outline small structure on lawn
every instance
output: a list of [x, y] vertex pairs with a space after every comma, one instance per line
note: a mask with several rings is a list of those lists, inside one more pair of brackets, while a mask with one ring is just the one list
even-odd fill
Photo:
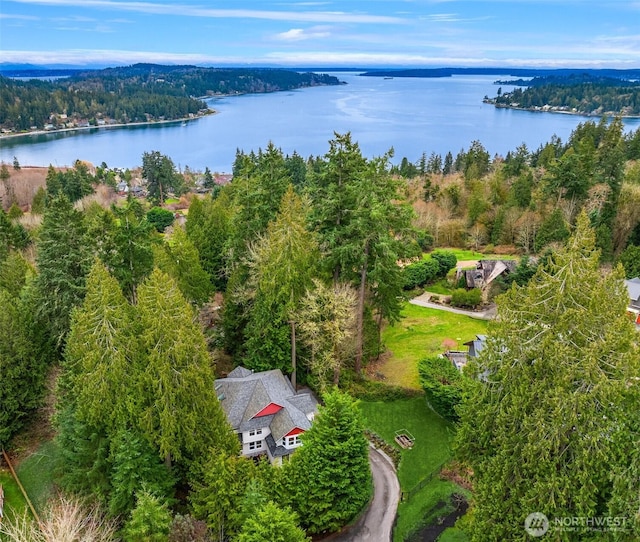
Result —
[[487, 336], [483, 334], [477, 334], [475, 339], [471, 341], [464, 343], [465, 346], [468, 346], [468, 353], [469, 357], [478, 357], [480, 353], [483, 349], [485, 345], [487, 340]]
[[407, 429], [402, 429], [395, 432], [395, 442], [400, 446], [405, 449], [409, 449], [413, 447], [415, 440], [413, 436]]
[[477, 358], [479, 354], [485, 346], [487, 338], [486, 335], [478, 334], [475, 339], [464, 343], [464, 346], [468, 347], [468, 350], [446, 350], [443, 354], [443, 356], [450, 360], [455, 367], [459, 370], [462, 370], [466, 365], [470, 357], [471, 358]]

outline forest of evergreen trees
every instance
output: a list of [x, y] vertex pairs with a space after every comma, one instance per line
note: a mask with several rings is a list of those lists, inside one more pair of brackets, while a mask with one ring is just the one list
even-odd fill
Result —
[[588, 74], [573, 74], [569, 76], [555, 76], [536, 77], [530, 80], [500, 81], [499, 84], [518, 85], [526, 85], [526, 89], [517, 88], [510, 92], [502, 93], [491, 99], [485, 98], [486, 102], [492, 103], [499, 107], [512, 107], [531, 110], [538, 110], [546, 107], [561, 111], [600, 116], [605, 115], [640, 116], [640, 82], [614, 77], [595, 76]]
[[[130, 198], [108, 207], [86, 199], [98, 185], [116, 180], [101, 165], [93, 176], [81, 161], [68, 171], [49, 170], [46, 189], [37, 193], [28, 213], [39, 220], [23, 221], [24, 213], [16, 204], [0, 212], [0, 401], [0, 445], [7, 447], [43, 401], [46, 375], [57, 375], [55, 442], [64, 466], [57, 476], [62, 490], [95, 499], [117, 523], [125, 540], [140, 540], [150, 533], [161, 533], [165, 540], [185, 524], [246, 542], [260, 539], [258, 517], [292, 532], [290, 540], [304, 540], [305, 535], [335, 530], [355, 517], [368, 497], [369, 477], [362, 423], [350, 398], [331, 389], [350, 388], [381, 350], [380, 331], [385, 324], [399, 320], [409, 273], [402, 264], [435, 247], [464, 247], [543, 256], [555, 252], [576, 229], [592, 231], [600, 265], [622, 262], [630, 275], [640, 246], [640, 130], [625, 133], [620, 118], [581, 123], [565, 143], [556, 138], [532, 151], [522, 144], [504, 157], [492, 157], [478, 140], [455, 155], [424, 154], [417, 163], [391, 164], [392, 153], [367, 159], [349, 134], [336, 134], [324, 156], [286, 156], [273, 144], [254, 152], [237, 151], [232, 182], [202, 197], [190, 194], [187, 225], [164, 232], [154, 217], [170, 191], [182, 194], [193, 180], [178, 172], [170, 158], [156, 152], [144, 153], [142, 171], [152, 202]], [[325, 404], [303, 446], [281, 471], [242, 459], [214, 392], [215, 361], [261, 370], [278, 368], [289, 374], [294, 327], [300, 380], [324, 395]], [[327, 462], [325, 444], [344, 460]], [[4, 165], [2, 182], [10, 181], [11, 171]], [[204, 329], [196, 316], [211, 323]]]
[[186, 118], [208, 107], [200, 98], [213, 95], [269, 92], [321, 85], [339, 85], [337, 78], [324, 74], [306, 73], [277, 69], [238, 69], [199, 68], [194, 66], [168, 66], [148, 64], [137, 64], [132, 66], [84, 72], [54, 81], [36, 80], [21, 81], [0, 76], [0, 129], [11, 131], [29, 130], [34, 126], [40, 129], [48, 125], [53, 129], [84, 121], [108, 120], [120, 123], [141, 122], [152, 120]]

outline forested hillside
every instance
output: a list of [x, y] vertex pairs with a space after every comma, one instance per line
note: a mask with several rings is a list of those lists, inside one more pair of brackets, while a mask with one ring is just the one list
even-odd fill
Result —
[[[286, 156], [273, 143], [260, 150], [236, 153], [232, 183], [217, 187], [210, 172], [178, 171], [171, 158], [154, 151], [144, 153], [139, 171], [119, 171], [78, 162], [70, 170], [49, 169], [46, 185], [28, 206], [8, 205], [0, 213], [0, 367], [0, 444], [9, 450], [44, 398], [46, 377], [56, 378], [55, 452], [64, 466], [56, 479], [63, 491], [93, 499], [116, 522], [127, 542], [160, 532], [165, 539], [179, 531], [221, 533], [233, 540], [253, 540], [245, 532], [274, 517], [299, 541], [306, 535], [335, 530], [355, 518], [368, 495], [365, 443], [360, 420], [350, 398], [329, 389], [363, 390], [367, 366], [382, 353], [381, 328], [398, 320], [413, 271], [408, 263], [436, 247], [458, 247], [536, 256], [543, 271], [572, 233], [588, 231], [599, 251], [591, 258], [599, 266], [622, 262], [629, 277], [640, 269], [640, 131], [625, 133], [620, 118], [581, 123], [565, 143], [556, 138], [532, 151], [521, 145], [503, 157], [492, 157], [478, 140], [455, 155], [424, 154], [416, 164], [404, 159], [392, 166], [392, 153], [366, 158], [350, 134], [337, 134], [321, 157]], [[325, 403], [300, 451], [279, 470], [238, 457], [238, 442], [222, 414], [214, 380], [239, 364], [257, 371], [277, 368], [289, 375], [295, 350], [298, 380], [323, 395]], [[140, 188], [140, 198], [120, 196], [114, 205], [100, 203], [99, 193], [112, 193], [118, 180]], [[428, 260], [436, 276], [443, 277], [456, 261], [441, 253]], [[167, 208], [168, 197], [188, 210], [184, 229]], [[12, 174], [21, 167], [17, 162], [0, 170], [9, 200]], [[326, 462], [327, 446], [344, 461]], [[194, 194], [200, 180], [210, 193]], [[385, 396], [397, 391], [379, 383]], [[525, 285], [531, 272], [517, 274]], [[588, 277], [600, 273], [591, 265]]]
[[404, 160], [393, 170], [410, 179], [422, 201], [414, 205], [418, 211], [417, 223], [435, 246], [465, 246], [508, 245], [526, 253], [540, 253], [549, 243], [560, 242], [566, 238], [579, 211], [585, 208], [596, 231], [598, 245], [605, 260], [610, 261], [623, 251], [629, 242], [639, 245], [640, 188], [640, 131], [624, 133], [621, 121], [603, 119], [597, 123], [592, 121], [580, 124], [565, 143], [556, 137], [533, 151], [522, 144], [503, 157], [491, 157], [480, 141], [475, 141], [456, 155], [424, 154], [416, 165]]
[[32, 129], [53, 129], [78, 126], [88, 123], [96, 125], [98, 121], [123, 123], [186, 118], [207, 109], [206, 104], [199, 98], [221, 94], [262, 93], [321, 85], [339, 85], [337, 78], [325, 74], [305, 73], [274, 69], [232, 69], [200, 68], [193, 66], [168, 66], [148, 64], [137, 64], [132, 66], [84, 72], [52, 81], [30, 80], [24, 82], [0, 76], [0, 129], [7, 131], [20, 131]]
[[494, 104], [498, 107], [508, 107], [531, 110], [558, 111], [598, 116], [609, 115], [635, 116], [640, 115], [640, 83], [636, 80], [631, 80], [614, 77], [595, 76], [587, 74], [575, 74], [568, 76], [554, 76], [536, 77], [529, 81], [520, 80], [498, 82], [502, 84], [527, 85], [525, 89], [517, 88], [510, 92], [502, 93], [491, 99], [486, 98], [485, 101]]

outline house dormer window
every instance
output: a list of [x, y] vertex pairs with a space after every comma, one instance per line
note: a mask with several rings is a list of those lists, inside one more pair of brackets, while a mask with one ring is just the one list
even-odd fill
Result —
[[249, 431], [249, 435], [250, 437], [260, 435], [262, 435], [263, 431], [262, 429], [256, 429], [258, 430], [253, 430]]

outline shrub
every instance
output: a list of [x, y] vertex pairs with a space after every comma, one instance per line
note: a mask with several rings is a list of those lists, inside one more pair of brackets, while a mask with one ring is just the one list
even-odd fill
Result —
[[481, 303], [482, 299], [482, 294], [480, 290], [476, 288], [469, 290], [463, 288], [459, 288], [454, 290], [451, 297], [451, 305], [458, 307], [476, 308]]
[[534, 250], [537, 254], [547, 245], [553, 242], [563, 242], [569, 237], [570, 233], [561, 211], [560, 209], [556, 209], [550, 214], [545, 219], [540, 226], [536, 235], [534, 242]]
[[420, 261], [409, 265], [403, 268], [403, 272], [404, 282], [403, 288], [406, 290], [411, 290], [423, 284], [424, 284], [424, 271]]
[[440, 270], [440, 266], [438, 262], [430, 258], [427, 258], [411, 264], [405, 267], [403, 271], [404, 277], [404, 289], [410, 290], [423, 285], [437, 278]]
[[426, 231], [419, 231], [416, 236], [416, 240], [422, 251], [426, 252], [432, 250], [434, 243], [434, 236], [430, 233]]
[[147, 213], [147, 220], [155, 227], [158, 232], [163, 232], [167, 227], [173, 223], [174, 219], [174, 214], [170, 211], [166, 209], [159, 207], [152, 207]]
[[173, 519], [170, 532], [168, 538], [168, 542], [211, 542], [212, 538], [209, 536], [208, 529], [204, 521], [198, 520], [189, 515], [176, 514]]
[[457, 405], [461, 402], [462, 393], [463, 376], [446, 357], [431, 356], [421, 360], [418, 365], [421, 386], [422, 386], [432, 407], [438, 414], [447, 419], [457, 421], [458, 417], [456, 410]]
[[24, 214], [21, 208], [14, 202], [11, 206], [7, 212], [7, 215], [10, 220], [15, 220], [20, 218]]
[[397, 469], [399, 465], [401, 457], [401, 451], [397, 447], [392, 444], [387, 443], [384, 439], [374, 432], [366, 428], [364, 432], [368, 440], [373, 443], [376, 448], [380, 449], [393, 461], [394, 465]]
[[423, 393], [419, 390], [411, 389], [372, 380], [350, 380], [345, 383], [346, 379], [342, 378], [341, 383], [352, 397], [367, 401], [392, 401], [414, 397]]
[[438, 262], [439, 266], [439, 276], [445, 277], [449, 270], [455, 268], [457, 263], [457, 259], [454, 253], [450, 251], [442, 250], [437, 250], [431, 253], [431, 257]]

